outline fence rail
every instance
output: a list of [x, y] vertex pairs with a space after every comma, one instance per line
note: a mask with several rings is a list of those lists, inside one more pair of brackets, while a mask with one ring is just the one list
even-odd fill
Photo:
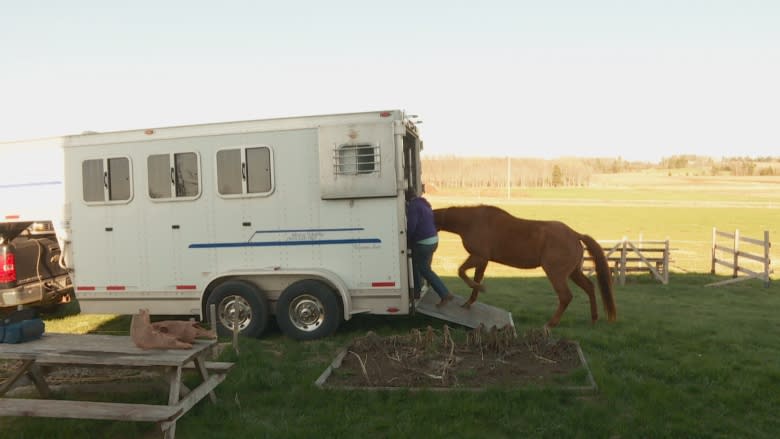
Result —
[[[705, 286], [719, 286], [756, 278], [763, 280], [764, 286], [769, 287], [771, 281], [770, 276], [772, 272], [770, 254], [771, 243], [769, 239], [769, 232], [765, 230], [763, 240], [740, 236], [738, 228], [734, 233], [722, 232], [713, 227], [712, 238], [711, 261], [711, 274], [716, 274], [717, 265], [728, 267], [732, 272], [732, 279], [711, 283]], [[759, 263], [763, 271], [754, 270], [740, 264], [740, 258]], [[761, 248], [762, 255], [741, 250], [741, 243], [750, 244]], [[718, 243], [718, 238], [725, 238], [731, 240], [731, 245], [723, 245]], [[728, 255], [728, 259], [721, 258], [723, 254]], [[739, 273], [747, 275], [741, 277]]]

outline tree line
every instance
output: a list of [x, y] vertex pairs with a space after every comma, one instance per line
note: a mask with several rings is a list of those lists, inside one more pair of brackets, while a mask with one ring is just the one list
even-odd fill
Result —
[[701, 173], [696, 175], [730, 175], [739, 176], [762, 175], [780, 175], [780, 157], [761, 157], [757, 158], [741, 157], [722, 158], [718, 160], [708, 157], [689, 155], [677, 155], [664, 158], [658, 163], [624, 160], [620, 157], [612, 158], [583, 158], [571, 157], [548, 160], [536, 158], [437, 156], [423, 157], [422, 162], [425, 182], [436, 187], [459, 188], [506, 188], [508, 183], [513, 187], [566, 187], [589, 186], [592, 175], [631, 172], [649, 169], [671, 170], [694, 169]]

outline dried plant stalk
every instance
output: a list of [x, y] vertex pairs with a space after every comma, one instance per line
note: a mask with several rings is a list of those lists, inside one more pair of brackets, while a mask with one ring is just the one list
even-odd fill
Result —
[[348, 352], [355, 356], [358, 360], [363, 374], [368, 384], [371, 385], [371, 381], [368, 375], [364, 360], [360, 357], [360, 355], [353, 351]]

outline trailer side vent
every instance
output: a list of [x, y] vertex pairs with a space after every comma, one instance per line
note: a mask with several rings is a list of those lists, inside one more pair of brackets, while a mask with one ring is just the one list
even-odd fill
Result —
[[337, 175], [349, 175], [366, 174], [379, 172], [380, 168], [380, 159], [379, 148], [377, 145], [365, 144], [345, 144], [337, 147], [334, 156], [334, 173]]

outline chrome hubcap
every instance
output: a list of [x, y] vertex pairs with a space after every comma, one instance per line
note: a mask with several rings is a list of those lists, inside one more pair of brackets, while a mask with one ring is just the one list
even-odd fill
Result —
[[234, 327], [234, 322], [238, 323], [238, 330], [241, 331], [248, 327], [252, 320], [251, 306], [242, 296], [226, 296], [220, 303], [218, 307], [218, 317], [221, 324], [226, 328], [232, 331]]
[[289, 309], [289, 314], [290, 320], [296, 328], [302, 331], [309, 332], [313, 331], [320, 327], [324, 321], [325, 317], [325, 312], [323, 304], [315, 297], [307, 294], [302, 294], [294, 299], [290, 304]]

